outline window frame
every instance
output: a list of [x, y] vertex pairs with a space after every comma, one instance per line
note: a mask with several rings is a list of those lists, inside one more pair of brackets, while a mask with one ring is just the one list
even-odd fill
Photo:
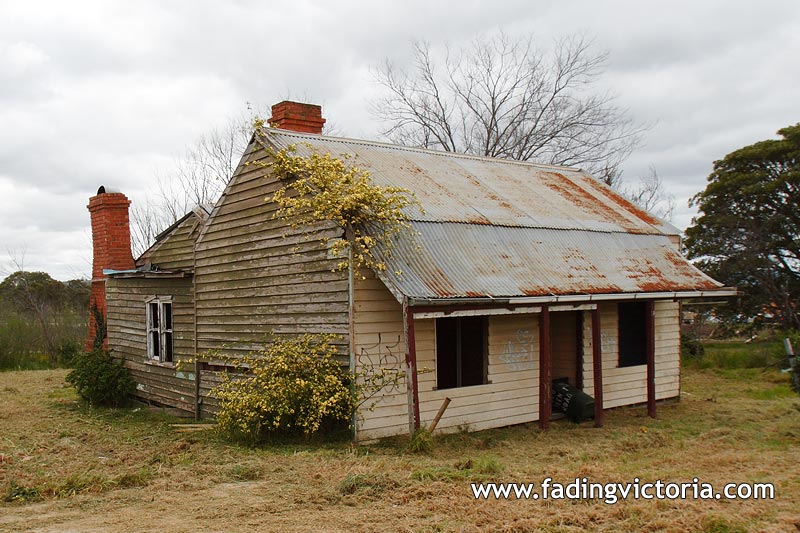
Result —
[[[434, 319], [434, 337], [436, 372], [436, 384], [433, 390], [447, 390], [491, 384], [488, 378], [489, 348], [489, 321], [487, 316], [470, 316], [462, 317], [443, 317]], [[463, 340], [461, 324], [464, 318], [481, 320], [481, 333], [482, 337], [481, 348], [481, 382], [465, 385], [462, 383], [463, 373], [463, 352], [461, 351]], [[450, 320], [456, 321], [456, 341], [454, 362], [456, 366], [454, 370], [456, 380], [456, 384], [451, 386], [442, 386], [440, 380], [440, 366], [441, 360], [439, 346], [439, 321]]]
[[[171, 296], [152, 296], [145, 299], [146, 319], [145, 327], [146, 335], [146, 356], [149, 361], [165, 364], [174, 364], [174, 313], [173, 300]], [[156, 350], [153, 334], [157, 335], [158, 345]], [[154, 316], [154, 309], [157, 311]]]

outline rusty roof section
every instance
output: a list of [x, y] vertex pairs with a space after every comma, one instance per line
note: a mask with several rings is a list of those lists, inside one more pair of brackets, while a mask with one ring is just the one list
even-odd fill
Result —
[[307, 154], [312, 149], [335, 155], [349, 155], [353, 164], [369, 171], [374, 182], [380, 185], [403, 187], [413, 192], [425, 211], [410, 209], [409, 214], [413, 220], [435, 222], [457, 222], [486, 225], [650, 234], [676, 234], [675, 228], [639, 208], [604, 184], [578, 169], [412, 148], [373, 142], [318, 136], [268, 128], [268, 142], [279, 149], [295, 143], [299, 154]]
[[385, 258], [388, 268], [380, 276], [395, 293], [414, 298], [500, 298], [504, 297], [663, 292], [714, 291], [723, 286], [705, 275], [685, 260], [670, 242], [668, 236], [507, 227], [448, 223], [412, 222], [416, 235], [408, 233], [398, 238], [391, 256]]
[[669, 237], [678, 231], [628, 201], [581, 170], [409, 148], [377, 143], [269, 130], [267, 141], [279, 149], [295, 143], [301, 155], [313, 149], [335, 155], [349, 154], [354, 164], [369, 170], [376, 184], [405, 187], [414, 193], [425, 211], [409, 210], [413, 231], [398, 236], [392, 254], [383, 257], [388, 269], [378, 274], [396, 298], [421, 299], [531, 297], [570, 295], [631, 294], [721, 290], [723, 286], [698, 270], [679, 254]]

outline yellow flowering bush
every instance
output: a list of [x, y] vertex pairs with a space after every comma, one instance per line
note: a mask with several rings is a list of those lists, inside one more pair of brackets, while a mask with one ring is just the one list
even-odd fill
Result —
[[[385, 187], [374, 184], [368, 171], [348, 163], [351, 155], [343, 154], [338, 157], [312, 150], [309, 157], [298, 155], [296, 144], [277, 151], [262, 143], [269, 157], [266, 162], [253, 163], [271, 169], [275, 176], [286, 183], [268, 199], [277, 203], [279, 208], [275, 216], [289, 220], [292, 228], [302, 228], [325, 220], [332, 221], [343, 229], [343, 237], [324, 242], [334, 256], [344, 258], [337, 266], [340, 271], [352, 267], [356, 273], [362, 267], [383, 271], [387, 264], [376, 255], [376, 248], [380, 243], [383, 256], [390, 256], [394, 236], [410, 228], [407, 215], [403, 210], [407, 205], [420, 205], [409, 190], [398, 187]], [[263, 139], [263, 122], [256, 121], [256, 139]]]
[[299, 434], [308, 436], [319, 430], [324, 420], [349, 421], [356, 406], [356, 393], [348, 373], [336, 359], [335, 336], [305, 335], [293, 338], [276, 339], [264, 349], [236, 359], [217, 355], [213, 357], [227, 359], [239, 372], [228, 374], [225, 380], [212, 391], [212, 395], [220, 400], [217, 416], [217, 427], [222, 434], [232, 439], [255, 443], [272, 434]]

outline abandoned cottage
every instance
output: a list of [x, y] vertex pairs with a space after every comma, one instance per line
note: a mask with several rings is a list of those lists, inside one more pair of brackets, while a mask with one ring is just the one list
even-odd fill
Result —
[[[321, 107], [286, 101], [276, 105], [261, 143], [252, 141], [220, 199], [211, 207], [199, 206], [157, 237], [155, 243], [136, 261], [131, 255], [127, 197], [102, 188], [89, 200], [94, 248], [91, 336], [107, 334], [107, 346], [126, 363], [137, 383], [137, 396], [148, 402], [174, 407], [200, 417], [213, 416], [216, 403], [209, 391], [220, 382], [222, 368], [201, 360], [189, 368], [176, 369], [175, 361], [213, 350], [248, 351], [259, 347], [268, 334], [338, 333], [344, 362], [355, 370], [383, 367], [406, 371], [405, 384], [384, 390], [374, 411], [361, 413], [355, 428], [355, 439], [366, 440], [403, 433], [431, 422], [446, 397], [452, 400], [437, 427], [446, 431], [465, 426], [473, 430], [537, 421], [545, 429], [552, 415], [551, 389], [555, 380], [563, 380], [594, 397], [595, 423], [602, 424], [604, 409], [642, 403], [654, 417], [657, 401], [677, 397], [680, 391], [679, 305], [682, 299], [734, 294], [705, 275], [680, 256], [678, 230], [636, 207], [607, 186], [578, 169], [455, 154], [322, 135]], [[271, 197], [281, 185], [268, 169], [247, 163], [268, 157], [263, 145], [279, 150], [295, 144], [299, 153], [347, 154], [353, 164], [369, 171], [375, 184], [412, 190], [423, 209], [408, 207], [414, 236], [399, 237], [385, 271], [357, 276], [339, 270], [325, 243], [343, 231], [325, 220], [300, 232], [274, 216], [277, 208]]]

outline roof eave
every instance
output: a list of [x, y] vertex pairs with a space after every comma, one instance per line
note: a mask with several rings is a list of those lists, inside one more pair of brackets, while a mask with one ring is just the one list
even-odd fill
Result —
[[488, 304], [515, 305], [570, 303], [581, 303], [607, 301], [634, 300], [678, 300], [690, 298], [730, 297], [738, 295], [736, 288], [728, 287], [720, 287], [719, 289], [692, 291], [675, 291], [628, 293], [588, 294], [555, 295], [535, 296], [517, 296], [496, 298], [492, 297], [483, 297], [427, 298], [409, 297], [409, 305], [461, 305]]

